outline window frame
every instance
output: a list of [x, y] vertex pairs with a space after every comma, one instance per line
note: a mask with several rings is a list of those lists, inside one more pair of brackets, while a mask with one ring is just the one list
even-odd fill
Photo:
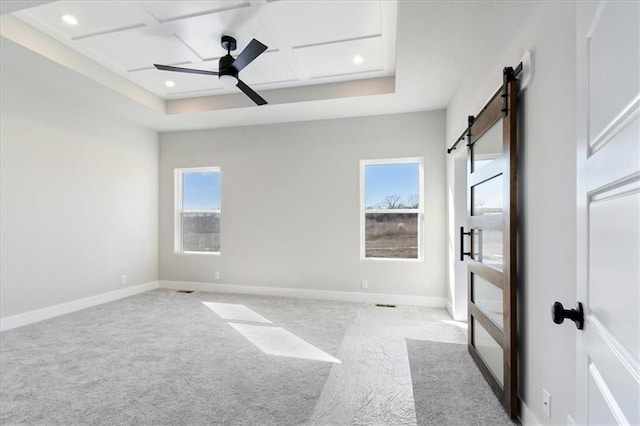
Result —
[[[202, 213], [207, 214], [218, 213], [220, 224], [220, 235], [222, 232], [222, 217], [221, 213], [222, 205], [222, 175], [220, 166], [209, 166], [205, 167], [174, 168], [174, 254], [183, 255], [210, 255], [219, 256], [221, 252], [221, 248], [217, 252], [207, 251], [183, 251], [183, 222], [182, 218], [184, 214], [195, 214]], [[183, 177], [185, 173], [192, 173], [195, 172], [203, 173], [212, 172], [217, 172], [219, 175], [219, 189], [220, 197], [219, 208], [207, 210], [206, 209], [188, 210], [183, 210]]]
[[[423, 262], [424, 258], [424, 242], [423, 233], [424, 211], [424, 157], [404, 157], [402, 158], [390, 158], [380, 159], [360, 160], [360, 261]], [[419, 165], [418, 186], [418, 197], [419, 205], [417, 209], [408, 208], [398, 209], [367, 209], [365, 197], [366, 195], [366, 183], [365, 168], [370, 165], [417, 164]], [[400, 214], [403, 213], [418, 214], [417, 223], [418, 228], [417, 230], [418, 258], [413, 258], [370, 257], [366, 256], [366, 213]]]

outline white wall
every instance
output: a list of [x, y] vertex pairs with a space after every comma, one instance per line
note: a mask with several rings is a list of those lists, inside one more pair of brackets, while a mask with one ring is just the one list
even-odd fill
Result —
[[[571, 324], [553, 325], [549, 309], [556, 299], [572, 307], [576, 301], [575, 217], [576, 209], [575, 177], [576, 173], [575, 130], [575, 2], [537, 2], [528, 18], [515, 33], [507, 34], [503, 45], [485, 46], [487, 52], [496, 52], [484, 63], [477, 64], [454, 96], [447, 111], [447, 145], [451, 144], [466, 127], [467, 115], [476, 114], [501, 83], [502, 67], [517, 64], [525, 50], [532, 50], [535, 73], [529, 87], [521, 97], [521, 136], [519, 177], [520, 181], [520, 303], [521, 397], [536, 418], [546, 424], [566, 424], [568, 414], [575, 418], [575, 352], [576, 330]], [[542, 388], [550, 392], [552, 399], [550, 419], [542, 412]], [[449, 188], [452, 184], [453, 160], [450, 155], [447, 160]], [[452, 242], [458, 236], [450, 226], [449, 237]]]
[[[161, 280], [213, 282], [215, 270], [221, 273], [220, 283], [287, 288], [399, 294], [445, 298], [445, 255], [442, 249], [445, 241], [444, 223], [445, 217], [445, 164], [443, 150], [445, 117], [443, 111], [384, 116], [161, 134], [160, 155], [160, 276]], [[425, 262], [359, 260], [359, 160], [423, 156], [425, 161]], [[173, 168], [220, 165], [222, 176], [221, 256], [173, 254]], [[369, 279], [369, 290], [360, 290], [360, 281]]]
[[468, 321], [467, 296], [468, 292], [467, 285], [467, 269], [465, 260], [460, 260], [460, 251], [470, 252], [468, 236], [463, 243], [463, 248], [459, 237], [460, 227], [464, 228], [467, 233], [469, 229], [467, 223], [467, 151], [461, 147], [451, 153], [447, 161], [452, 163], [447, 172], [448, 186], [450, 190], [447, 194], [449, 204], [447, 208], [451, 215], [448, 219], [450, 237], [447, 246], [448, 253], [447, 308], [450, 314], [457, 321]]
[[[158, 168], [158, 136], [156, 132], [111, 117], [81, 99], [77, 86], [69, 86], [48, 75], [33, 76], [42, 60], [3, 40], [0, 147], [1, 151], [1, 262], [0, 285], [1, 317], [6, 317], [123, 288], [120, 275], [127, 274], [129, 286], [157, 280]], [[20, 68], [21, 55], [30, 60], [31, 67]], [[17, 54], [9, 59], [8, 51]], [[60, 73], [72, 73], [61, 69]]]

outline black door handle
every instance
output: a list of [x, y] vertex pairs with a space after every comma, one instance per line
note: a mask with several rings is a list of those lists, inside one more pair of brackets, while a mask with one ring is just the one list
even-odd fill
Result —
[[460, 261], [463, 261], [465, 255], [471, 257], [471, 252], [464, 252], [464, 235], [466, 235], [471, 236], [472, 232], [471, 230], [468, 232], [464, 232], [464, 227], [460, 227]]
[[580, 302], [577, 303], [576, 308], [568, 310], [564, 309], [564, 306], [559, 302], [555, 302], [552, 307], [552, 318], [554, 323], [558, 324], [562, 324], [565, 318], [574, 321], [577, 329], [582, 330], [584, 326], [584, 313], [582, 305]]

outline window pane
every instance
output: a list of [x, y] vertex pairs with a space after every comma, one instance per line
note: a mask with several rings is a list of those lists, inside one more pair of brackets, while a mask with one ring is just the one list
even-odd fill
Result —
[[473, 242], [473, 259], [501, 271], [503, 270], [503, 235], [502, 230], [474, 229]]
[[479, 138], [472, 146], [472, 162], [473, 172], [488, 164], [493, 160], [501, 155], [503, 149], [502, 145], [503, 141], [503, 126], [502, 119], [500, 119]]
[[418, 214], [410, 213], [370, 213], [365, 215], [366, 219], [365, 224], [365, 256], [376, 258], [418, 258]]
[[365, 166], [365, 209], [386, 208], [419, 208], [419, 173], [420, 167], [419, 163], [402, 163], [398, 164], [370, 164]]
[[182, 218], [183, 244], [183, 251], [208, 252], [220, 252], [220, 213], [183, 213]]
[[503, 176], [501, 174], [474, 186], [472, 189], [473, 209], [473, 215], [480, 215], [499, 214], [503, 212]]
[[184, 172], [182, 176], [182, 181], [183, 185], [182, 192], [183, 197], [182, 204], [183, 210], [220, 210], [220, 173], [216, 171], [214, 172]]
[[500, 384], [503, 385], [503, 379], [504, 375], [503, 364], [504, 355], [503, 350], [500, 346], [475, 318], [472, 318], [473, 324], [473, 330], [474, 334], [473, 338], [474, 346], [478, 351]]
[[476, 274], [472, 274], [472, 280], [473, 302], [502, 328], [503, 326], [503, 293], [501, 289], [495, 285]]

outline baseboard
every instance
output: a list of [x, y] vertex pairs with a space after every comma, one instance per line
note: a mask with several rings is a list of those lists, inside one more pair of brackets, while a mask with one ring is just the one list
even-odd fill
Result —
[[520, 398], [520, 422], [522, 426], [544, 425], [538, 420], [533, 413]]
[[48, 307], [11, 316], [0, 319], [0, 332], [12, 329], [73, 312], [127, 297], [155, 289], [159, 287], [159, 281], [150, 282], [113, 291]]
[[453, 307], [453, 305], [450, 300], [446, 299], [445, 303], [445, 307], [451, 318], [455, 318]]
[[309, 299], [331, 300], [370, 303], [376, 303], [444, 308], [445, 304], [445, 298], [419, 296], [356, 292], [334, 291], [288, 288], [251, 286], [209, 283], [198, 282], [168, 281], [162, 280], [160, 284], [160, 288], [179, 290], [179, 289], [208, 292], [212, 292], [259, 295]]
[[377, 303], [445, 308], [445, 298], [403, 295], [316, 290], [220, 284], [196, 282], [168, 281], [154, 281], [85, 298], [11, 316], [0, 319], [0, 332], [27, 325], [94, 306], [131, 296], [158, 288], [179, 289], [212, 292], [247, 294], [299, 298], [370, 303]]

